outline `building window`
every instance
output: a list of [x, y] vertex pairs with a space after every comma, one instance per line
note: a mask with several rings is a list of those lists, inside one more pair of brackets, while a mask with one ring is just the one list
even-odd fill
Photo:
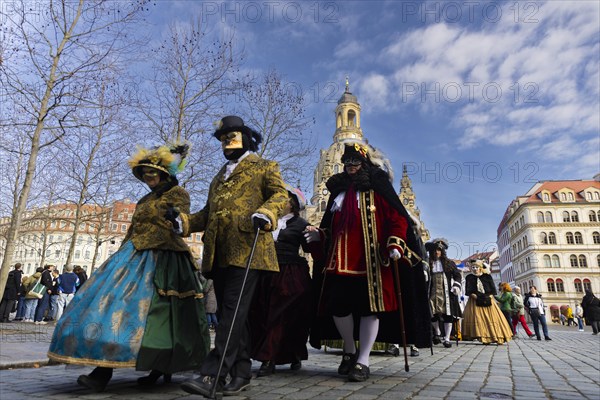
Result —
[[600, 255], [598, 255], [597, 258], [597, 266], [600, 267]]
[[557, 243], [556, 239], [556, 235], [552, 232], [550, 232], [548, 238], [549, 245], [550, 244], [555, 244]]
[[593, 238], [593, 243], [596, 244], [600, 244], [600, 233], [598, 232], [593, 232], [592, 236]]
[[566, 240], [567, 244], [574, 244], [574, 237], [572, 233], [571, 232], [567, 232], [566, 235]]
[[588, 191], [587, 193], [586, 191], [586, 198], [588, 201], [592, 200], [592, 193]]
[[558, 256], [559, 255], [553, 255], [552, 258], [552, 266], [555, 267], [560, 267], [560, 260]]
[[583, 244], [583, 240], [582, 235], [580, 232], [575, 232], [574, 237], [576, 245], [577, 244]]
[[531, 262], [529, 257], [527, 257], [525, 261], [525, 263], [527, 270], [531, 269]]
[[111, 227], [112, 232], [113, 231], [117, 231], [118, 227], [118, 225], [113, 223]]
[[560, 193], [560, 200], [562, 201], [566, 201], [566, 194], [564, 193]]
[[552, 279], [548, 279], [547, 282], [547, 286], [548, 292], [556, 292], [555, 285], [554, 281]]
[[528, 247], [528, 241], [527, 236], [524, 236], [523, 239], [523, 246], [524, 248]]
[[597, 220], [596, 213], [594, 211], [590, 211], [589, 214], [589, 222], [597, 222]]
[[574, 201], [574, 196], [572, 192], [569, 192], [568, 195], [568, 200], [570, 201]]
[[326, 202], [324, 201], [322, 201], [320, 205], [320, 210], [321, 212], [325, 212], [326, 210]]
[[553, 222], [553, 220], [551, 212], [547, 211], [549, 212], [546, 212], [545, 217], [545, 222], [549, 223]]
[[564, 211], [563, 214], [563, 222], [569, 222], [571, 221], [570, 216], [570, 214], [566, 211]]
[[578, 293], [583, 293], [583, 287], [582, 283], [580, 279], [575, 279], [574, 283], [575, 291]]
[[579, 267], [586, 268], [588, 267], [587, 263], [587, 259], [585, 255], [579, 255]]
[[80, 250], [76, 250], [75, 253], [75, 257], [76, 259], [80, 259], [81, 254]]
[[578, 267], [578, 260], [576, 255], [571, 255], [569, 259], [570, 261], [570, 266], [576, 268]]
[[560, 292], [564, 293], [564, 284], [562, 280], [561, 279], [557, 279], [556, 282], [556, 288], [557, 292]]
[[575, 211], [574, 210], [571, 214], [571, 221], [574, 222], [579, 222], [578, 213]]
[[55, 250], [55, 257], [56, 259], [60, 258], [60, 250]]
[[589, 279], [584, 279], [583, 283], [584, 291], [591, 291], [591, 283]]
[[543, 201], [546, 202], [550, 202], [550, 197], [548, 193], [543, 193]]
[[594, 195], [594, 199], [596, 200], [600, 200], [600, 192], [595, 192]]
[[517, 246], [518, 252], [521, 252], [522, 248], [521, 241], [520, 239], [517, 243]]
[[549, 255], [544, 255], [543, 258], [544, 263], [544, 267], [550, 268], [551, 266], [551, 259]]
[[122, 232], [126, 232], [127, 230], [127, 225], [123, 224], [121, 226], [121, 230]]
[[546, 233], [544, 232], [543, 231], [540, 235], [540, 240], [541, 244], [548, 244], [548, 238]]
[[537, 211], [537, 221], [538, 223], [542, 223], [546, 222], [544, 220], [544, 216], [543, 212], [539, 211], [538, 213]]
[[87, 250], [85, 252], [85, 259], [89, 259], [90, 257], [90, 252], [91, 251]]

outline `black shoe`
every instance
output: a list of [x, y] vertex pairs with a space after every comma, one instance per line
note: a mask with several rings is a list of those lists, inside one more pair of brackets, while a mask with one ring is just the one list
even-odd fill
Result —
[[361, 382], [366, 381], [369, 377], [370, 375], [370, 371], [369, 367], [364, 365], [360, 363], [356, 363], [350, 371], [348, 375], [348, 380], [354, 382]]
[[533, 334], [528, 335], [529, 338], [531, 338], [535, 337], [535, 334], [531, 333]]
[[[208, 398], [211, 394], [215, 380], [215, 378], [211, 376], [200, 376], [199, 378], [187, 381], [180, 385], [181, 389], [188, 393], [194, 394], [198, 394]], [[223, 385], [219, 382], [217, 385], [215, 393], [223, 393]]]
[[432, 341], [434, 345], [440, 344], [441, 342], [441, 338], [440, 340], [439, 336], [434, 336]]
[[452, 347], [452, 343], [450, 341], [444, 340], [443, 345], [446, 348], [450, 348]]
[[338, 368], [338, 374], [343, 375], [348, 375], [348, 374], [355, 363], [356, 359], [356, 354], [348, 353], [343, 353], [342, 361], [341, 362]]
[[100, 392], [104, 391], [108, 383], [112, 377], [113, 369], [109, 368], [97, 367], [88, 375], [80, 375], [77, 380], [78, 384], [92, 390], [96, 392]]
[[390, 345], [386, 351], [384, 352], [387, 354], [391, 355], [395, 357], [399, 356], [400, 352], [399, 346], [397, 345]]
[[246, 379], [237, 377], [234, 377], [223, 389], [223, 396], [230, 396], [235, 395], [240, 392], [244, 390], [250, 386], [250, 379]]
[[410, 349], [410, 356], [412, 357], [416, 357], [420, 355], [418, 348], [414, 347], [416, 346], [411, 346]]
[[137, 383], [142, 386], [151, 386], [155, 384], [158, 379], [162, 376], [163, 376], [163, 382], [166, 383], [170, 383], [172, 375], [170, 374], [164, 374], [160, 371], [152, 370], [148, 376], [138, 378]]
[[546, 336], [545, 339], [547, 341], [551, 341], [552, 339], [550, 337]]
[[301, 369], [302, 368], [302, 364], [300, 360], [299, 360], [292, 363], [291, 362], [290, 368], [291, 370], [296, 371]]
[[266, 361], [261, 364], [261, 365], [257, 373], [257, 377], [262, 377], [271, 375], [276, 372], [275, 371], [275, 364], [271, 361]]

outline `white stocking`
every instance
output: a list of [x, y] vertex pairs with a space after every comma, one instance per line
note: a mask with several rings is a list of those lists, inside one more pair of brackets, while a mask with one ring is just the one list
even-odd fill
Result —
[[354, 323], [352, 313], [347, 316], [343, 317], [332, 316], [337, 329], [344, 342], [343, 347], [344, 353], [356, 354], [356, 348], [354, 338]]
[[441, 335], [441, 333], [439, 325], [439, 321], [435, 320], [437, 321], [432, 322], [432, 327], [434, 331], [436, 337]]
[[360, 350], [359, 355], [357, 362], [369, 367], [369, 356], [377, 336], [379, 325], [379, 319], [374, 315], [361, 317], [360, 324], [359, 338], [360, 346]]
[[445, 333], [445, 341], [449, 342], [450, 340], [451, 333], [452, 329], [452, 322], [446, 323], [445, 321], [444, 325]]

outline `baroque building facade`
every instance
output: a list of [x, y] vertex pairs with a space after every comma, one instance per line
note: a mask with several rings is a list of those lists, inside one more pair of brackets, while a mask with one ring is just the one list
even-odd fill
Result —
[[520, 286], [523, 293], [528, 292], [531, 286], [535, 286], [543, 296], [553, 320], [557, 320], [559, 313], [568, 306], [574, 309], [575, 303], [581, 301], [586, 289], [590, 289], [595, 293], [600, 292], [600, 180], [596, 176], [594, 180], [539, 181], [524, 195], [518, 197], [510, 203], [497, 230], [497, 239], [502, 281], [508, 282], [515, 286]]

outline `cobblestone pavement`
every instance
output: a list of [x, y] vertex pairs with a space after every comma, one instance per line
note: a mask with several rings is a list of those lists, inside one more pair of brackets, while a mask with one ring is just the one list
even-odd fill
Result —
[[[368, 381], [360, 383], [347, 382], [336, 374], [341, 352], [337, 349], [321, 350], [309, 349], [309, 360], [305, 361], [301, 370], [292, 373], [287, 366], [280, 366], [274, 376], [253, 379], [249, 389], [229, 398], [233, 400], [244, 399], [316, 399], [320, 400], [347, 399], [367, 400], [374, 399], [544, 399], [600, 399], [600, 335], [592, 335], [589, 326], [584, 333], [564, 326], [551, 325], [549, 330], [553, 341], [539, 341], [521, 337], [504, 346], [486, 345], [470, 342], [461, 342], [449, 349], [436, 345], [432, 356], [429, 349], [422, 349], [419, 357], [409, 357], [410, 372], [405, 372], [403, 356], [394, 357], [374, 352], [371, 358], [371, 376]], [[135, 380], [144, 374], [130, 369], [116, 370], [112, 380], [104, 393], [92, 393], [76, 385], [76, 377], [92, 369], [59, 365], [47, 365], [45, 354], [53, 327], [11, 323], [0, 326], [0, 383], [0, 400], [27, 399], [201, 399], [202, 397], [187, 394], [179, 388], [179, 384], [193, 375], [175, 375], [171, 384], [159, 384], [149, 390], [140, 388]], [[38, 368], [22, 368], [25, 366], [41, 366]]]

